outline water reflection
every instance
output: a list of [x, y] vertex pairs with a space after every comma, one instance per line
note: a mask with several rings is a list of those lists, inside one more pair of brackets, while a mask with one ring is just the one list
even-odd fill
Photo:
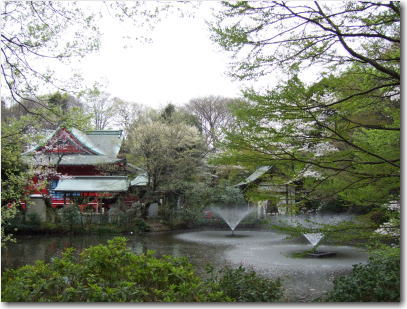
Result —
[[[338, 253], [336, 257], [324, 259], [298, 258], [291, 258], [292, 253], [309, 249], [309, 245], [305, 239], [286, 240], [284, 235], [272, 232], [238, 231], [232, 238], [229, 231], [194, 231], [183, 233], [163, 233], [140, 235], [127, 235], [128, 247], [134, 252], [138, 254], [144, 253], [148, 250], [154, 250], [156, 256], [169, 255], [187, 257], [200, 275], [205, 275], [205, 265], [210, 264], [217, 268], [227, 265], [236, 266], [240, 264], [253, 267], [259, 273], [269, 277], [281, 277], [287, 293], [287, 301], [308, 301], [320, 296], [332, 286], [332, 281], [335, 276], [351, 271], [353, 264], [367, 261], [366, 253], [356, 248], [343, 246], [330, 247], [324, 248]], [[18, 238], [18, 242], [2, 250], [2, 270], [9, 268], [14, 268], [33, 263], [37, 260], [50, 261], [52, 257], [59, 256], [65, 248], [72, 247], [82, 250], [90, 246], [105, 243], [114, 236], [93, 236], [31, 236]]]
[[[65, 248], [72, 247], [82, 250], [91, 246], [103, 243], [104, 244], [114, 236], [99, 236], [95, 235], [81, 236], [42, 236], [36, 235], [19, 237], [17, 243], [13, 244], [9, 244], [7, 248], [2, 248], [2, 271], [11, 268], [15, 268], [29, 264], [34, 264], [36, 260], [43, 260], [49, 263], [53, 257], [59, 257]], [[158, 234], [134, 235], [125, 236], [128, 241], [127, 246], [134, 252], [138, 254], [145, 253], [149, 250], [154, 250], [156, 256], [167, 255], [171, 255], [180, 257], [184, 256], [189, 258], [192, 264], [202, 268], [206, 263], [221, 264], [226, 262], [223, 256], [223, 249], [227, 246], [203, 246], [200, 244], [182, 241], [174, 238], [172, 233], [156, 233]]]

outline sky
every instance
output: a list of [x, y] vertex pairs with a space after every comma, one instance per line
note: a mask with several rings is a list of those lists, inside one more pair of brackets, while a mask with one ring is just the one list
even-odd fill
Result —
[[[209, 8], [218, 3], [211, 1], [202, 3], [193, 16], [181, 17], [177, 14], [170, 15], [157, 24], [154, 29], [145, 33], [153, 42], [145, 43], [134, 40], [141, 30], [128, 23], [121, 23], [108, 16], [104, 17], [104, 22], [101, 28], [103, 34], [101, 47], [98, 53], [87, 56], [81, 61], [71, 65], [72, 69], [81, 74], [87, 84], [92, 84], [95, 80], [104, 85], [103, 89], [112, 95], [131, 102], [135, 102], [153, 107], [162, 107], [169, 103], [180, 105], [187, 103], [190, 99], [212, 95], [217, 95], [227, 97], [239, 97], [242, 83], [230, 79], [227, 75], [229, 56], [211, 41], [208, 27], [205, 23], [205, 19], [209, 16]], [[124, 40], [122, 36], [133, 35], [133, 39]]]
[[[170, 10], [167, 16], [161, 13], [157, 16], [162, 19], [158, 23], [156, 18], [152, 18], [146, 23], [146, 27], [136, 26], [127, 18], [123, 23], [111, 16], [115, 12], [108, 12], [102, 1], [81, 1], [77, 3], [85, 9], [100, 11], [104, 14], [100, 28], [102, 33], [100, 51], [87, 55], [83, 59], [71, 58], [68, 64], [62, 64], [47, 57], [38, 57], [32, 61], [41, 72], [48, 68], [56, 72], [52, 79], [62, 88], [69, 89], [71, 94], [76, 96], [78, 92], [74, 79], [70, 80], [71, 77], [80, 76], [83, 80], [80, 85], [82, 89], [93, 86], [97, 81], [99, 89], [125, 101], [138, 103], [156, 108], [160, 108], [170, 103], [181, 105], [188, 103], [191, 99], [213, 95], [233, 98], [241, 96], [241, 88], [252, 87], [259, 89], [273, 87], [282, 75], [278, 73], [267, 76], [262, 80], [239, 82], [228, 77], [229, 64], [232, 60], [231, 55], [211, 40], [206, 20], [211, 18], [211, 8], [221, 8], [220, 1], [207, 1], [192, 2], [197, 7], [192, 11], [190, 6], [176, 2], [188, 14], [182, 18], [180, 12]], [[163, 1], [148, 1], [142, 8], [170, 3], [173, 9], [175, 2]], [[46, 95], [57, 90], [49, 85], [43, 85], [38, 94]], [[136, 15], [133, 20], [143, 20], [142, 16]], [[150, 43], [145, 42], [140, 37], [152, 39]], [[153, 24], [155, 28], [149, 29], [148, 24]], [[66, 37], [71, 36], [68, 30]], [[310, 75], [310, 69], [305, 74]]]
[[[102, 1], [78, 1], [83, 10], [94, 10], [103, 14], [102, 22], [98, 24], [102, 33], [100, 50], [81, 58], [71, 58], [68, 63], [60, 63], [47, 57], [39, 57], [32, 62], [43, 71], [47, 68], [55, 72], [54, 81], [63, 88], [69, 89], [71, 94], [77, 96], [79, 90], [90, 88], [97, 82], [100, 90], [125, 101], [138, 103], [155, 108], [161, 108], [168, 104], [183, 105], [196, 98], [214, 95], [232, 98], [241, 96], [241, 90], [246, 87], [253, 87], [260, 89], [275, 85], [281, 74], [266, 77], [262, 80], [241, 82], [231, 79], [227, 74], [232, 56], [211, 40], [209, 27], [205, 22], [211, 18], [211, 9], [221, 7], [220, 1], [207, 1], [193, 2], [194, 8], [189, 5], [171, 2], [171, 10], [159, 13], [157, 18], [152, 18], [143, 26], [138, 22], [144, 18], [138, 14], [132, 18], [139, 24], [134, 25], [131, 19], [126, 19], [122, 22], [112, 16], [115, 11], [108, 11]], [[44, 95], [57, 91], [49, 85], [42, 85], [38, 93]], [[170, 1], [148, 1], [140, 8], [159, 6], [169, 2]], [[79, 76], [84, 80], [80, 82], [80, 89], [75, 86], [75, 76]], [[68, 39], [78, 29], [72, 29], [65, 34]], [[183, 9], [180, 11], [173, 10], [177, 5]], [[142, 37], [147, 38], [152, 42], [145, 42]], [[155, 25], [151, 29], [148, 25]]]

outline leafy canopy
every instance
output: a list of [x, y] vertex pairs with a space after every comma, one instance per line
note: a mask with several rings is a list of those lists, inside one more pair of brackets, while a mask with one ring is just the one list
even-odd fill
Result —
[[[380, 204], [398, 198], [400, 189], [400, 10], [399, 3], [343, 2], [339, 3], [317, 2], [244, 2], [224, 3], [224, 10], [219, 12], [217, 23], [212, 26], [214, 40], [226, 49], [236, 53], [236, 61], [230, 73], [236, 78], [253, 79], [260, 77], [274, 77], [279, 68], [283, 68], [286, 74], [284, 80], [270, 90], [247, 89], [243, 94], [249, 102], [235, 107], [236, 124], [227, 130], [223, 154], [218, 157], [218, 163], [237, 164], [251, 168], [267, 165], [274, 166], [291, 181], [301, 181], [304, 186], [303, 200], [338, 197], [353, 204], [365, 205]], [[301, 74], [305, 73], [307, 67], [318, 69], [318, 79], [306, 84], [301, 79]]]

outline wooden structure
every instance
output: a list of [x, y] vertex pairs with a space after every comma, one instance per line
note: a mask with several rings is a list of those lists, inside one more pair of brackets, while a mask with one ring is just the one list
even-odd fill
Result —
[[[117, 157], [123, 140], [122, 130], [114, 131], [108, 130], [83, 132], [77, 129], [58, 128], [47, 136], [41, 144], [22, 154], [27, 163], [35, 167], [38, 171], [33, 180], [34, 185], [31, 189], [31, 199], [42, 199], [52, 207], [57, 208], [74, 202], [78, 203], [82, 210], [92, 210], [96, 212], [104, 212], [120, 198], [123, 203], [132, 204], [137, 198], [127, 193], [133, 179], [129, 179], [128, 174], [138, 174], [141, 170], [126, 163], [125, 159]], [[42, 180], [46, 180], [47, 186], [41, 188], [39, 185]], [[144, 185], [139, 181], [136, 185]]]
[[251, 191], [255, 191], [259, 197], [254, 200], [247, 200], [253, 206], [257, 207], [257, 213], [260, 218], [274, 213], [285, 214], [289, 213], [291, 206], [295, 204], [296, 191], [298, 187], [295, 183], [290, 181], [282, 182], [280, 176], [278, 182], [272, 180], [277, 177], [278, 172], [270, 166], [263, 166], [260, 167], [244, 180], [236, 185], [238, 187], [244, 192]]

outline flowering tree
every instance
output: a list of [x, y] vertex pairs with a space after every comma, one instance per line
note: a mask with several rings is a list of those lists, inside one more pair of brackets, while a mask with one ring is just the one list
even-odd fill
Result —
[[385, 209], [386, 207], [387, 221], [381, 224], [379, 228], [375, 230], [379, 237], [389, 240], [390, 244], [394, 246], [399, 244], [401, 234], [400, 225], [400, 200], [396, 200], [388, 203], [384, 205]]
[[65, 151], [66, 144], [62, 143], [53, 143], [51, 142], [35, 151], [33, 155], [33, 162], [35, 162], [32, 167], [33, 182], [32, 180], [31, 185], [32, 190], [40, 193], [49, 206], [51, 197], [49, 190], [49, 184], [50, 180], [54, 180], [69, 179], [73, 176], [65, 175], [58, 171], [58, 167], [66, 153]]
[[[224, 8], [218, 13], [217, 21], [212, 27], [214, 40], [227, 51], [233, 51], [235, 63], [229, 73], [236, 78], [254, 80], [261, 78], [269, 82], [269, 89], [249, 89], [244, 92], [245, 97], [250, 103], [234, 108], [236, 119], [233, 126], [228, 129], [223, 147], [225, 151], [218, 162], [255, 168], [259, 166], [270, 165], [276, 167], [291, 180], [301, 179], [305, 188], [302, 201], [328, 200], [333, 197], [342, 199], [350, 205], [377, 206], [395, 199], [400, 192], [400, 2], [378, 3], [358, 1], [324, 2], [264, 1], [223, 2]], [[315, 71], [315, 76], [308, 78]]]

